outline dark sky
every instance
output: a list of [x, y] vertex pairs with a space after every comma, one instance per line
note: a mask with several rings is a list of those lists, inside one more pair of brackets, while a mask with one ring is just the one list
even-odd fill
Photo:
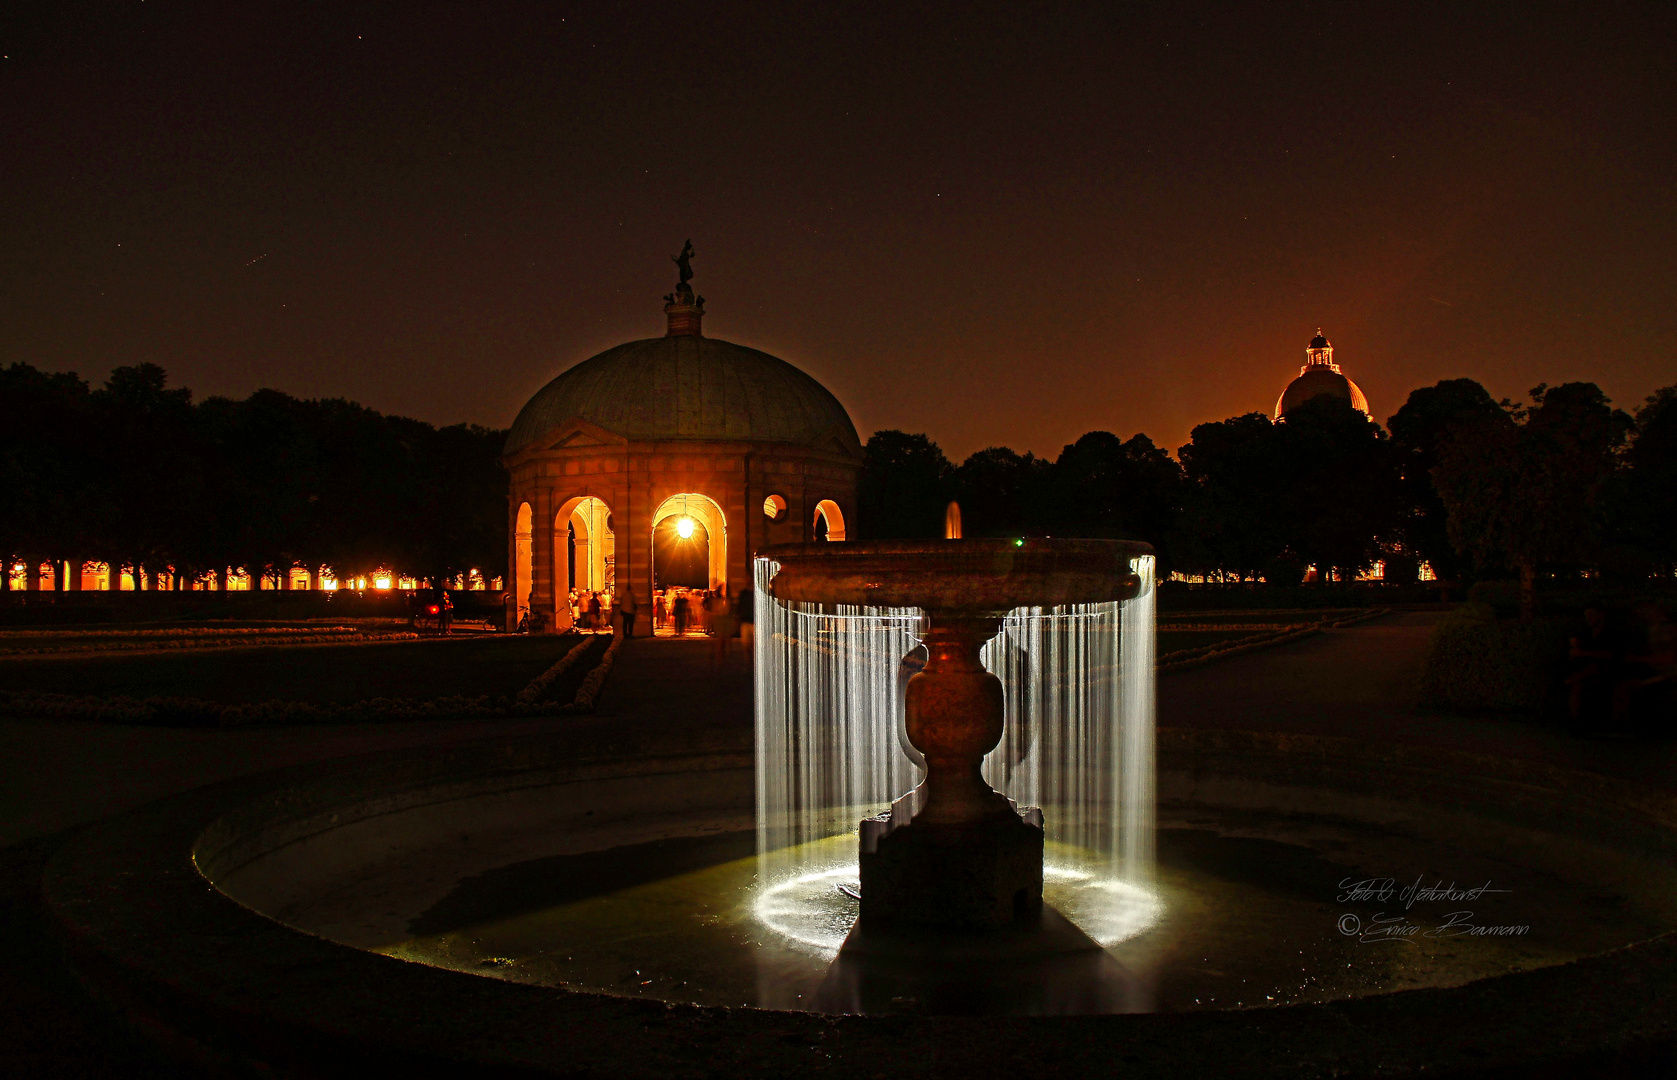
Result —
[[1595, 380], [1623, 407], [1677, 380], [1677, 5], [1490, 5], [894, 4], [190, 4], [161, 0], [95, 5], [9, 3], [0, 26], [0, 356], [101, 380], [114, 365], [153, 360], [203, 396], [274, 387], [302, 396], [339, 396], [440, 423], [508, 424], [528, 395], [561, 370], [618, 341], [661, 334], [674, 252], [691, 236], [708, 333], [783, 355], [834, 389], [859, 427], [926, 431], [956, 459], [987, 444], [1051, 454], [1088, 429], [1145, 433], [1174, 449], [1196, 423], [1271, 407], [1321, 324], [1382, 422], [1414, 387], [1462, 375], [1514, 397], [1540, 381]]

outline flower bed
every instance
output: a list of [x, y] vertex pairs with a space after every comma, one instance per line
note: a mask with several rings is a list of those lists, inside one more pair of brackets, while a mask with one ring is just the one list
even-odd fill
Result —
[[558, 661], [535, 678], [517, 695], [517, 702], [528, 704], [538, 701], [558, 678], [578, 662], [594, 642], [591, 638], [585, 637]]
[[592, 711], [602, 688], [625, 638], [619, 635], [613, 637], [600, 662], [584, 679], [573, 701], [565, 707], [565, 711]]

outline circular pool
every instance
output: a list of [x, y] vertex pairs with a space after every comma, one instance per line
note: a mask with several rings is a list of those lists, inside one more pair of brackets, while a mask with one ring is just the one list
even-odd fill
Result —
[[1079, 1072], [1119, 1058], [1137, 1075], [1195, 1069], [1282, 1075], [1528, 1068], [1601, 1053], [1648, 1054], [1667, 1044], [1677, 887], [1674, 799], [1595, 776], [1493, 758], [1294, 736], [1161, 730], [1158, 747], [1158, 875], [1147, 883], [1102, 881], [1080, 871], [1077, 851], [1050, 851], [1045, 926], [1015, 935], [884, 941], [852, 932], [855, 881], [848, 842], [830, 841], [826, 870], [794, 881], [762, 879], [754, 853], [752, 760], [727, 745], [668, 747], [560, 738], [521, 739], [296, 770], [195, 792], [89, 830], [63, 849], [45, 887], [94, 984], [200, 1053], [298, 1071], [409, 1059], [613, 1075], [915, 1070], [912, 1046], [981, 1074]]

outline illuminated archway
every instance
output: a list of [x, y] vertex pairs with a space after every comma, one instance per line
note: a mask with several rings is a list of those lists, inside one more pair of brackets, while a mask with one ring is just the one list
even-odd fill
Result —
[[662, 519], [654, 529], [653, 558], [653, 584], [655, 589], [667, 589], [673, 586], [702, 590], [710, 588], [710, 534], [698, 517], [686, 515], [670, 515]]
[[515, 524], [515, 545], [512, 572], [515, 609], [515, 625], [528, 614], [532, 606], [533, 576], [533, 511], [529, 502], [522, 502], [518, 508]]
[[564, 598], [572, 588], [578, 592], [613, 592], [615, 576], [615, 541], [609, 505], [597, 497], [585, 496], [571, 499], [563, 504], [555, 518], [554, 537], [555, 542], [554, 565], [558, 596]]
[[[675, 518], [676, 540], [691, 543], [703, 529], [704, 542], [708, 544], [706, 587], [717, 590], [727, 584], [726, 548], [727, 544], [725, 515], [717, 502], [702, 494], [689, 492], [671, 496], [663, 501], [652, 516], [654, 581], [658, 581], [658, 540], [660, 524], [667, 519]], [[680, 524], [684, 518], [694, 524], [687, 537], [679, 536]]]
[[817, 538], [832, 541], [845, 541], [846, 531], [842, 510], [833, 500], [821, 500], [816, 506], [814, 514], [814, 525]]

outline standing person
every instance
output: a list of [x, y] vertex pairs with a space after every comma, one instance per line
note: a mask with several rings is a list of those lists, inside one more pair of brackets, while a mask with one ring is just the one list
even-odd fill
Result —
[[1591, 603], [1583, 609], [1581, 624], [1570, 639], [1569, 670], [1565, 680], [1569, 693], [1569, 712], [1574, 734], [1598, 734], [1609, 718], [1613, 689], [1619, 680], [1624, 649], [1615, 632], [1609, 614], [1601, 604]]
[[665, 623], [666, 612], [665, 593], [661, 590], [655, 590], [653, 601], [653, 632], [655, 636], [660, 627]]
[[448, 592], [444, 590], [441, 595], [438, 618], [440, 632], [445, 635], [451, 634], [453, 604]]
[[673, 611], [674, 631], [676, 636], [682, 637], [686, 635], [689, 616], [689, 601], [685, 591], [678, 591], [673, 601]]
[[720, 591], [715, 599], [712, 620], [713, 639], [712, 668], [715, 672], [726, 671], [732, 640], [738, 629], [738, 624], [734, 605], [724, 589]]
[[747, 586], [741, 590], [737, 597], [735, 612], [739, 624], [743, 650], [749, 663], [754, 662], [755, 610], [755, 602], [754, 591]]
[[638, 607], [632, 590], [628, 590], [621, 597], [617, 605], [617, 609], [621, 614], [621, 633], [627, 637], [633, 637]]
[[598, 592], [591, 592], [587, 606], [587, 628], [596, 631], [601, 628], [601, 621], [602, 607]]
[[[1620, 732], [1665, 734], [1669, 719], [1657, 706], [1668, 702], [1672, 687], [1677, 684], [1677, 627], [1662, 606], [1649, 600], [1635, 605], [1633, 613], [1641, 624], [1642, 637], [1639, 649], [1628, 654], [1613, 694], [1613, 716], [1616, 729]], [[1633, 708], [1648, 715], [1632, 716]]]

